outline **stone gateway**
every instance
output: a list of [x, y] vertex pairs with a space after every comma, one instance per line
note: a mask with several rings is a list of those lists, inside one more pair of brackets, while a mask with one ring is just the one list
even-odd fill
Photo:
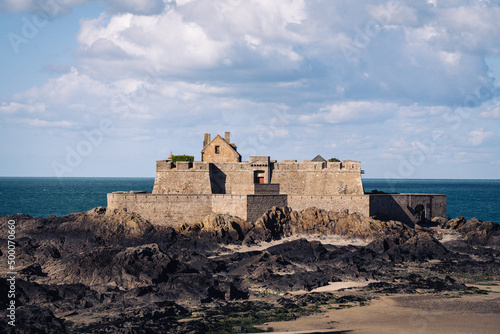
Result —
[[309, 207], [316, 207], [323, 210], [360, 214], [366, 216], [374, 216], [380, 219], [395, 220], [411, 223], [429, 220], [435, 217], [446, 217], [446, 195], [416, 194], [365, 194], [361, 176], [362, 172], [360, 161], [346, 160], [339, 162], [329, 162], [318, 156], [311, 160], [298, 162], [294, 160], [272, 161], [269, 156], [251, 156], [248, 161], [243, 162], [235, 144], [230, 142], [230, 133], [226, 132], [223, 139], [219, 134], [211, 140], [210, 134], [205, 134], [201, 156], [201, 161], [180, 161], [174, 162], [170, 159], [157, 161], [155, 181], [152, 192], [116, 192], [108, 194], [108, 210], [123, 209], [137, 213], [154, 224], [178, 227], [184, 224], [195, 224], [211, 213], [228, 214], [253, 222], [273, 206], [282, 207], [288, 206], [293, 210], [301, 211]]

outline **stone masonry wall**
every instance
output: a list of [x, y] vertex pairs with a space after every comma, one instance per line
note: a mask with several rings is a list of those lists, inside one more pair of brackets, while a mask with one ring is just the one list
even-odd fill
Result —
[[274, 206], [281, 207], [287, 207], [287, 195], [247, 195], [247, 220], [251, 222], [255, 222], [258, 218], [268, 210]]
[[301, 211], [309, 207], [314, 207], [330, 211], [354, 213], [358, 213], [362, 215], [369, 216], [369, 195], [343, 195], [321, 196], [288, 195], [288, 206], [297, 211]]
[[243, 219], [247, 219], [247, 196], [237, 195], [182, 195], [142, 193], [137, 193], [119, 192], [117, 193], [109, 193], [107, 196], [109, 210], [122, 209], [140, 214], [145, 219], [156, 225], [171, 226], [175, 228], [180, 226], [184, 223], [191, 224], [201, 222], [204, 217], [212, 213], [228, 214], [239, 217]]
[[257, 166], [253, 166], [251, 162], [219, 162], [215, 163], [201, 162], [188, 163], [178, 162], [176, 166], [168, 161], [157, 161], [157, 171], [153, 193], [158, 194], [225, 194], [242, 195], [253, 194], [251, 187], [254, 183], [254, 171], [263, 170], [266, 184], [271, 183], [280, 185], [280, 193], [290, 195], [338, 195], [343, 194], [360, 195], [364, 194], [361, 177], [360, 163], [355, 161], [331, 162], [314, 162], [310, 161], [296, 162], [270, 162], [271, 167], [260, 167], [256, 161]]
[[324, 169], [320, 170], [283, 170], [277, 169], [272, 172], [272, 177], [271, 182], [280, 184], [280, 191], [282, 194], [295, 195], [336, 195], [345, 194], [360, 195], [364, 194], [360, 172], [342, 172]]
[[159, 171], [156, 174], [153, 192], [155, 194], [210, 194], [212, 193], [210, 177], [208, 170], [195, 170], [192, 169], [183, 171], [181, 170]]
[[446, 195], [411, 194], [385, 195], [343, 195], [321, 196], [299, 195], [181, 195], [166, 194], [162, 195], [146, 193], [122, 192], [124, 193], [108, 193], [108, 210], [123, 209], [138, 213], [153, 224], [166, 226], [179, 227], [184, 223], [191, 224], [199, 222], [206, 216], [212, 213], [229, 214], [250, 221], [254, 222], [266, 211], [274, 206], [282, 207], [287, 206], [298, 212], [309, 207], [315, 207], [326, 210], [341, 212], [356, 213], [367, 216], [376, 216], [382, 219], [389, 219], [402, 221], [406, 223], [416, 223], [418, 219], [413, 215], [418, 205], [423, 205], [426, 220], [439, 216], [446, 217]]
[[212, 195], [212, 210], [214, 213], [227, 214], [239, 217], [246, 220], [247, 218], [247, 196], [239, 195]]
[[446, 195], [418, 194], [377, 194], [375, 195], [367, 195], [370, 197], [369, 210], [370, 211], [369, 215], [384, 219], [398, 220], [407, 223], [417, 223], [419, 219], [414, 215], [418, 205], [423, 205], [425, 215], [424, 218], [429, 220], [435, 217], [446, 217], [447, 211], [446, 207], [447, 203]]
[[201, 221], [204, 217], [212, 213], [212, 195], [157, 195], [149, 193], [139, 194], [117, 193], [109, 193], [107, 196], [109, 210], [118, 209], [125, 209], [128, 211], [137, 213], [147, 220], [156, 225], [170, 226], [175, 228], [180, 226], [184, 223], [190, 224]]

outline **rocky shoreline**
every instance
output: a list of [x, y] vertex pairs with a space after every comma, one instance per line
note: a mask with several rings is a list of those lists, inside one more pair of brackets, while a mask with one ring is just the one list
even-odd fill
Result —
[[[17, 333], [234, 333], [260, 330], [269, 331], [273, 328], [262, 324], [314, 315], [331, 308], [345, 308], [368, 305], [376, 296], [436, 294], [455, 298], [489, 292], [469, 284], [500, 281], [500, 224], [472, 220], [437, 218], [428, 226], [408, 226], [396, 221], [381, 221], [353, 214], [343, 214], [311, 208], [298, 212], [283, 208], [272, 208], [255, 223], [224, 215], [210, 215], [198, 224], [177, 229], [155, 226], [133, 213], [121, 211], [108, 212], [102, 207], [87, 212], [70, 214], [64, 217], [35, 218], [25, 215], [1, 216], [1, 223], [16, 220], [17, 266]], [[358, 282], [362, 288], [348, 288], [334, 291], [310, 292], [330, 286], [332, 282]], [[0, 298], [4, 305], [8, 287], [5, 269], [0, 280]], [[7, 241], [5, 237], [0, 243], [1, 259], [6, 263]], [[488, 312], [498, 313], [500, 301], [497, 297]], [[1, 315], [0, 327], [8, 329], [6, 313]]]

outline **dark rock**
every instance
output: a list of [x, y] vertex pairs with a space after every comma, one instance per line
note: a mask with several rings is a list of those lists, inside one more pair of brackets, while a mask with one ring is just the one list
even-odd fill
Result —
[[0, 328], [4, 328], [5, 333], [28, 334], [42, 334], [47, 333], [51, 334], [68, 333], [63, 320], [56, 317], [54, 315], [49, 309], [33, 305], [26, 306], [17, 307], [16, 314], [15, 327], [9, 326], [5, 316], [2, 316], [0, 323]]
[[[337, 297], [330, 294], [309, 293], [302, 296], [287, 295], [288, 291], [311, 290], [338, 281], [364, 278], [383, 281], [369, 284], [366, 290], [383, 293], [412, 293], [423, 290], [431, 292], [468, 289], [453, 279], [455, 274], [483, 277], [498, 277], [500, 252], [495, 246], [498, 242], [498, 226], [477, 219], [435, 220], [437, 224], [464, 237], [443, 245], [430, 234], [440, 235], [437, 228], [410, 227], [395, 221], [384, 222], [354, 214], [329, 212], [312, 208], [298, 212], [283, 208], [272, 208], [254, 224], [224, 215], [211, 216], [196, 226], [185, 226], [177, 230], [153, 225], [131, 212], [107, 212], [101, 207], [87, 212], [73, 214], [63, 217], [39, 218], [16, 215], [19, 269], [19, 276], [17, 281], [19, 310], [27, 308], [26, 324], [40, 323], [42, 330], [53, 327], [58, 332], [70, 331], [65, 326], [75, 332], [157, 333], [198, 333], [227, 330], [218, 320], [225, 314], [243, 314], [251, 318], [261, 310], [272, 310], [277, 307], [292, 310], [312, 304], [334, 302], [363, 302], [352, 296]], [[335, 246], [305, 239], [310, 235], [340, 235], [369, 241], [368, 246]], [[297, 233], [305, 237], [265, 248], [265, 241], [278, 240]], [[263, 247], [248, 251], [233, 251], [231, 244], [254, 245], [258, 243]], [[180, 322], [179, 317], [190, 316], [192, 311], [203, 318]], [[6, 279], [0, 279], [0, 294], [5, 296], [8, 287]], [[251, 297], [266, 298], [267, 303], [248, 302]], [[73, 317], [83, 319], [89, 323], [71, 323]], [[0, 247], [2, 258], [6, 253], [5, 242]], [[297, 316], [286, 313], [287, 320]], [[0, 221], [13, 218], [2, 216]]]
[[19, 271], [19, 274], [27, 276], [37, 276], [46, 277], [47, 275], [48, 274], [44, 273], [40, 264], [36, 263], [24, 268]]
[[383, 257], [397, 262], [406, 261], [418, 261], [420, 262], [435, 259], [443, 259], [447, 257], [448, 251], [441, 243], [429, 234], [425, 232], [420, 232], [408, 239], [399, 237], [388, 237], [374, 240], [366, 246]]

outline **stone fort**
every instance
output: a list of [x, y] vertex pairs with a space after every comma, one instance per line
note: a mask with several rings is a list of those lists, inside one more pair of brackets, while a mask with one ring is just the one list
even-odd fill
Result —
[[155, 181], [152, 192], [142, 191], [126, 191], [107, 194], [108, 209], [123, 209], [137, 213], [154, 224], [178, 227], [185, 223], [192, 224], [199, 222], [210, 213], [228, 214], [254, 223], [261, 215], [274, 206], [281, 207], [289, 207], [293, 210], [300, 211], [310, 207], [346, 213], [357, 213], [361, 215], [402, 221], [408, 223], [415, 223], [438, 217], [446, 217], [446, 195], [422, 194], [365, 194], [361, 176], [363, 172], [359, 161], [347, 160], [340, 162], [326, 161], [319, 155], [312, 160], [298, 162], [293, 160], [272, 161], [269, 156], [250, 156], [248, 161], [243, 161], [235, 144], [230, 142], [230, 132], [225, 132], [224, 138], [218, 135], [211, 139], [211, 134], [205, 134], [201, 154], [201, 161], [179, 161], [175, 162], [170, 159], [157, 161]]

